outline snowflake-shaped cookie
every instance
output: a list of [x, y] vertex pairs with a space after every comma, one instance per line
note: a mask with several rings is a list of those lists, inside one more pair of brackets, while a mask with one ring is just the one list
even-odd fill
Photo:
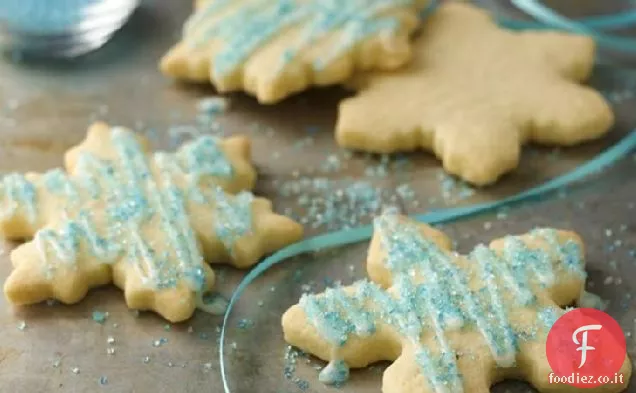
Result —
[[441, 6], [424, 24], [423, 30], [415, 43], [414, 61], [408, 67], [393, 73], [369, 73], [352, 82], [360, 90], [356, 96], [341, 102], [336, 133], [338, 143], [343, 147], [381, 153], [423, 149], [432, 151], [441, 159], [446, 171], [477, 185], [488, 185], [518, 165], [521, 147], [526, 141], [554, 145], [572, 145], [600, 137], [610, 129], [614, 118], [610, 107], [598, 92], [578, 84], [589, 76], [594, 62], [595, 47], [592, 38], [545, 31], [514, 32], [498, 27], [487, 13], [471, 5], [450, 2]]
[[409, 35], [418, 26], [418, 11], [428, 4], [427, 0], [198, 0], [194, 13], [184, 26], [183, 39], [162, 59], [160, 67], [165, 74], [179, 79], [210, 82], [221, 92], [243, 90], [256, 96], [261, 103], [273, 103], [313, 85], [330, 85], [345, 81], [359, 70], [390, 70], [404, 65], [410, 58]]
[[[528, 380], [539, 392], [572, 392], [572, 386], [550, 384], [551, 370], [546, 355], [546, 341], [548, 332], [557, 319], [566, 312], [561, 307], [574, 303], [581, 295], [586, 277], [580, 239], [575, 233], [550, 229], [538, 229], [522, 236], [510, 236], [493, 241], [489, 246], [479, 245], [469, 255], [463, 256], [451, 251], [451, 241], [442, 233], [430, 227], [396, 215], [386, 214], [377, 219], [367, 261], [367, 271], [372, 281], [363, 280], [346, 287], [331, 288], [318, 295], [303, 295], [299, 303], [288, 310], [281, 319], [286, 342], [331, 363], [321, 371], [319, 378], [326, 383], [344, 382], [349, 373], [349, 367], [363, 367], [385, 359], [394, 362], [384, 373], [382, 392], [387, 393], [487, 393], [494, 383], [507, 378]], [[615, 366], [624, 376], [620, 383], [584, 390], [592, 392], [619, 392], [625, 389], [633, 369], [628, 357]]]
[[[150, 154], [142, 137], [122, 128], [113, 128], [101, 123], [92, 126], [85, 141], [66, 154], [66, 174], [61, 168], [44, 173], [13, 174], [0, 178], [0, 233], [9, 238], [33, 238], [12, 252], [11, 257], [14, 269], [3, 286], [9, 302], [22, 306], [54, 298], [65, 303], [75, 303], [81, 300], [91, 288], [113, 282], [124, 291], [129, 308], [155, 311], [174, 323], [190, 318], [196, 306], [206, 309], [201, 297], [214, 284], [214, 273], [207, 263], [229, 263], [239, 267], [247, 267], [257, 262], [261, 256], [299, 239], [302, 233], [300, 225], [287, 218], [272, 213], [271, 203], [242, 190], [253, 187], [255, 173], [249, 161], [249, 141], [241, 137], [219, 140], [206, 135], [186, 144], [174, 153], [158, 152]], [[240, 192], [233, 196], [226, 191]]]

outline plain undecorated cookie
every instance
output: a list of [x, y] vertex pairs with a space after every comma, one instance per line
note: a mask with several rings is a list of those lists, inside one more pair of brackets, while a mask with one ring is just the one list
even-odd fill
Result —
[[149, 153], [146, 139], [126, 129], [99, 123], [91, 127], [85, 140], [66, 154], [65, 164], [68, 174], [59, 168], [45, 173], [11, 174], [0, 178], [0, 231], [7, 239], [33, 238], [10, 253], [14, 269], [4, 284], [4, 292], [10, 302], [17, 305], [34, 304], [51, 298], [69, 304], [79, 302], [91, 288], [113, 282], [123, 290], [129, 308], [141, 310], [153, 310], [174, 323], [189, 318], [197, 307], [207, 309], [201, 296], [214, 285], [214, 273], [207, 263], [227, 263], [243, 268], [253, 265], [264, 255], [300, 239], [303, 227], [287, 218], [273, 213], [269, 200], [255, 197], [246, 190], [253, 187], [256, 172], [250, 163], [249, 141], [241, 136], [223, 140], [203, 136], [185, 144], [174, 153], [161, 152]]
[[575, 233], [550, 229], [538, 229], [521, 236], [510, 236], [493, 241], [489, 246], [479, 245], [467, 257], [451, 251], [451, 240], [435, 229], [401, 216], [386, 214], [376, 219], [367, 261], [367, 270], [371, 281], [363, 280], [346, 287], [331, 288], [320, 294], [305, 295], [282, 316], [282, 325], [287, 343], [329, 362], [319, 375], [321, 381], [332, 384], [343, 383], [349, 374], [349, 367], [359, 368], [384, 360], [393, 362], [383, 374], [382, 393], [487, 393], [495, 382], [507, 379], [520, 379], [528, 382], [540, 392], [619, 392], [625, 389], [632, 373], [631, 361], [626, 357], [620, 371], [624, 375], [623, 383], [579, 390], [565, 384], [549, 384], [551, 369], [546, 356], [546, 340], [549, 329], [565, 311], [562, 307], [578, 302], [584, 293], [585, 275], [582, 242]]
[[409, 36], [419, 24], [418, 12], [428, 4], [429, 0], [349, 0], [345, 1], [317, 0], [198, 0], [194, 13], [185, 24], [181, 41], [165, 55], [160, 64], [160, 68], [164, 74], [181, 80], [212, 83], [220, 92], [245, 91], [257, 97], [261, 103], [274, 103], [314, 85], [324, 86], [343, 82], [360, 70], [392, 70], [404, 65], [411, 57]]
[[588, 78], [594, 65], [595, 45], [592, 38], [548, 31], [509, 31], [499, 27], [485, 11], [468, 4], [446, 2], [425, 21], [423, 30], [414, 43], [414, 60], [407, 68], [391, 73], [369, 73], [354, 79], [351, 84], [359, 90], [356, 96], [341, 102], [336, 130], [337, 141], [342, 147], [378, 153], [389, 153], [422, 149], [432, 151], [441, 160], [446, 171], [476, 185], [487, 185], [518, 166], [521, 146], [530, 141], [550, 145], [569, 146], [601, 137], [608, 132], [614, 121], [612, 109], [597, 91], [579, 84]]

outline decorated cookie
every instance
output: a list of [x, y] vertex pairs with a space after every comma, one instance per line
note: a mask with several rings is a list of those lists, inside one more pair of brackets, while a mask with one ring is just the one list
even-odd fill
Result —
[[[370, 246], [367, 267], [371, 281], [363, 280], [346, 287], [331, 288], [319, 295], [306, 295], [283, 315], [282, 324], [286, 341], [330, 363], [320, 373], [320, 380], [327, 383], [343, 382], [349, 374], [349, 367], [363, 367], [381, 360], [394, 361], [384, 373], [382, 392], [387, 393], [433, 393], [488, 392], [495, 382], [509, 378], [526, 380], [541, 392], [558, 392], [573, 391], [569, 385], [550, 385], [551, 369], [545, 354], [548, 330], [565, 311], [560, 307], [572, 304], [584, 293], [585, 274], [582, 242], [575, 233], [550, 229], [538, 229], [522, 236], [512, 236], [493, 241], [489, 246], [479, 245], [469, 255], [463, 256], [451, 251], [451, 242], [445, 235], [430, 227], [393, 214], [386, 214], [376, 219], [374, 236]], [[620, 368], [624, 376], [622, 383], [584, 390], [592, 392], [619, 392], [625, 388], [633, 368], [626, 357]]]
[[425, 21], [423, 30], [415, 42], [413, 62], [401, 71], [390, 73], [368, 73], [352, 80], [352, 85], [359, 90], [357, 95], [341, 103], [336, 133], [338, 142], [342, 147], [380, 153], [388, 153], [421, 149], [433, 151], [442, 162], [446, 171], [476, 185], [487, 185], [518, 166], [521, 146], [529, 141], [551, 145], [571, 145], [601, 137], [611, 128], [614, 118], [611, 109], [599, 93], [578, 83], [588, 78], [594, 64], [595, 46], [591, 38], [547, 31], [531, 31], [515, 32], [498, 27], [487, 13], [469, 4], [447, 2]]
[[227, 263], [243, 268], [255, 264], [260, 257], [301, 238], [302, 228], [290, 219], [272, 213], [271, 203], [244, 190], [252, 187], [256, 177], [250, 162], [250, 147], [248, 139], [237, 137], [219, 140], [206, 135], [184, 145], [175, 153], [158, 152], [150, 154], [142, 137], [122, 128], [112, 128], [99, 122], [91, 127], [84, 142], [67, 153], [65, 160], [67, 173], [59, 169], [40, 174], [11, 174], [0, 178], [0, 231], [6, 238], [33, 238], [10, 253], [14, 269], [4, 284], [5, 295], [12, 304], [23, 305], [54, 299], [68, 304], [79, 302], [91, 288], [113, 282], [124, 291], [129, 308], [155, 311], [170, 321], [177, 322], [189, 318], [196, 307], [205, 308], [201, 295], [212, 288], [215, 274], [206, 263]]
[[160, 68], [165, 74], [179, 79], [198, 82], [210, 82], [221, 92], [242, 90], [255, 95], [261, 103], [273, 103], [313, 85], [329, 85], [343, 82], [359, 70], [392, 70], [404, 65], [411, 57], [409, 35], [418, 26], [418, 12], [428, 4], [428, 0], [270, 0], [198, 0], [193, 14], [184, 25], [182, 40], [161, 61]]

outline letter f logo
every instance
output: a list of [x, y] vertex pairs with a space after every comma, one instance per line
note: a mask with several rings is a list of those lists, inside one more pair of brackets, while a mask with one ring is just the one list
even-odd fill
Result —
[[[601, 330], [603, 325], [586, 325], [582, 326], [575, 330], [572, 336], [572, 339], [575, 344], [580, 345], [576, 350], [581, 352], [581, 360], [580, 364], [578, 368], [582, 368], [586, 361], [587, 350], [595, 350], [596, 348], [587, 345], [588, 341], [588, 331], [593, 330]], [[582, 339], [580, 343], [577, 337], [582, 331]]]

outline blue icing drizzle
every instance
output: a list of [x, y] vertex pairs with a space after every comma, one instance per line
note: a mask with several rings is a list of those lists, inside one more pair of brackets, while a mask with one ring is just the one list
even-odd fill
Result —
[[218, 238], [229, 252], [233, 255], [233, 247], [237, 240], [246, 235], [250, 234], [252, 230], [252, 205], [254, 198], [252, 194], [247, 192], [242, 192], [235, 196], [227, 195], [222, 189], [217, 187], [212, 192], [211, 200], [213, 205], [214, 223], [214, 230]]
[[[35, 244], [42, 260], [48, 260], [47, 250], [52, 249], [56, 257], [56, 261], [75, 267], [80, 251], [82, 241], [85, 241], [90, 248], [93, 255], [99, 259], [101, 263], [114, 263], [119, 256], [121, 248], [109, 239], [104, 238], [98, 234], [91, 217], [90, 213], [86, 211], [81, 211], [75, 220], [64, 220], [58, 230], [48, 228], [38, 231], [34, 238]], [[48, 265], [45, 267], [47, 275], [52, 276], [55, 270], [56, 265]]]
[[416, 7], [422, 2], [414, 0], [349, 0], [345, 2], [334, 0], [311, 0], [307, 1], [295, 0], [224, 0], [220, 1], [210, 1], [191, 16], [184, 26], [185, 42], [195, 48], [205, 45], [212, 39], [222, 40], [224, 45], [212, 61], [214, 74], [217, 78], [234, 72], [261, 47], [290, 29], [299, 29], [297, 40], [292, 46], [283, 51], [280, 59], [282, 64], [290, 61], [306, 47], [315, 43], [331, 33], [338, 32], [337, 43], [332, 47], [329, 55], [313, 66], [320, 68], [339, 57], [348, 49], [360, 43], [372, 35], [380, 33], [395, 34], [399, 24], [396, 17], [384, 14], [388, 10], [404, 7]]
[[576, 242], [569, 240], [562, 244], [558, 241], [557, 232], [553, 229], [543, 228], [545, 229], [537, 229], [532, 232], [535, 236], [539, 236], [545, 241], [556, 251], [558, 258], [569, 271], [574, 273], [583, 278], [587, 277], [584, 267], [581, 247]]
[[343, 383], [349, 378], [349, 367], [344, 361], [340, 360], [336, 360], [331, 362], [325, 367], [321, 371], [319, 375], [319, 380], [325, 384], [336, 385]]
[[[166, 161], [171, 158], [158, 152], [154, 160], [160, 172], [157, 180], [152, 174], [140, 145], [130, 133], [115, 128], [112, 133], [112, 141], [121, 161], [121, 171], [116, 174], [120, 176], [116, 181], [122, 189], [121, 195], [126, 198], [119, 201], [120, 205], [128, 205], [131, 209], [110, 216], [117, 222], [122, 224], [127, 230], [133, 256], [130, 260], [145, 281], [160, 288], [174, 287], [180, 279], [185, 279], [193, 290], [200, 291], [205, 284], [205, 276], [202, 268], [203, 258], [199, 250], [197, 240], [189, 221], [182, 192], [173, 184], [173, 173], [169, 172]], [[170, 250], [164, 254], [156, 256], [144, 236], [141, 222], [146, 223], [156, 215], [159, 217], [161, 231], [166, 235]], [[167, 262], [171, 257], [179, 262], [176, 267]]]
[[44, 184], [47, 190], [54, 194], [61, 196], [67, 199], [71, 204], [75, 204], [79, 202], [80, 196], [78, 191], [67, 174], [60, 169], [55, 169], [45, 173], [43, 177]]
[[[335, 345], [340, 346], [345, 344], [350, 334], [354, 333], [360, 336], [365, 336], [375, 333], [376, 327], [372, 313], [367, 308], [365, 295], [374, 289], [374, 284], [364, 281], [359, 283], [356, 289], [357, 296], [348, 296], [342, 288], [334, 289], [330, 288], [325, 291], [324, 295], [320, 297], [305, 295], [300, 299], [300, 304], [305, 310], [309, 318], [313, 319], [314, 323], [328, 341]], [[344, 318], [340, 315], [344, 312]]]
[[35, 186], [22, 175], [13, 173], [0, 178], [0, 220], [9, 219], [16, 214], [20, 208], [24, 209], [28, 222], [34, 224], [38, 217], [37, 200], [37, 191]]
[[[456, 353], [445, 335], [448, 331], [467, 328], [479, 332], [489, 347], [499, 367], [511, 367], [515, 365], [519, 340], [532, 339], [536, 333], [515, 330], [508, 315], [509, 307], [537, 306], [537, 298], [533, 291], [533, 283], [542, 286], [553, 284], [556, 270], [562, 265], [578, 274], [583, 266], [579, 249], [570, 245], [560, 245], [556, 231], [539, 230], [532, 233], [550, 244], [551, 251], [529, 248], [520, 237], [507, 237], [500, 255], [482, 245], [478, 246], [464, 260], [465, 268], [452, 260], [456, 258], [443, 251], [432, 241], [422, 236], [418, 226], [412, 223], [400, 221], [393, 215], [384, 215], [374, 221], [386, 259], [383, 264], [391, 271], [393, 284], [388, 291], [366, 280], [359, 281], [351, 287], [330, 289], [319, 295], [304, 295], [299, 303], [310, 322], [324, 338], [337, 348], [346, 344], [350, 336], [364, 337], [376, 331], [378, 323], [392, 327], [415, 347], [415, 359], [435, 392], [462, 391], [463, 384], [456, 360]], [[549, 307], [538, 310], [538, 323], [550, 326], [558, 316], [558, 308]], [[421, 345], [422, 334], [431, 334], [436, 344], [432, 349]], [[559, 264], [554, 265], [552, 255], [558, 257]], [[480, 280], [471, 284], [470, 277], [475, 277]], [[504, 295], [503, 289], [512, 292], [511, 296]], [[360, 330], [355, 327], [362, 324], [368, 328]], [[470, 286], [480, 282], [479, 287]]]
[[225, 178], [230, 178], [233, 174], [233, 169], [231, 164], [220, 147], [218, 139], [208, 135], [205, 135], [198, 138], [194, 141], [183, 146], [177, 154], [177, 158], [181, 162], [185, 172], [192, 174], [199, 178], [205, 176], [213, 176]]
[[[45, 228], [36, 233], [34, 239], [47, 273], [50, 278], [59, 264], [76, 269], [82, 246], [87, 248], [97, 263], [113, 264], [125, 256], [146, 285], [159, 289], [176, 287], [183, 279], [193, 291], [201, 291], [205, 285], [205, 272], [196, 234], [190, 223], [186, 205], [189, 200], [188, 189], [195, 188], [216, 209], [215, 222], [219, 238], [230, 248], [236, 238], [251, 230], [251, 209], [252, 195], [246, 192], [236, 197], [228, 196], [217, 186], [209, 182], [200, 183], [200, 179], [207, 176], [230, 178], [233, 173], [232, 166], [215, 138], [204, 136], [184, 146], [174, 154], [160, 152], [148, 157], [132, 133], [116, 127], [111, 132], [110, 142], [117, 156], [112, 160], [103, 160], [88, 152], [80, 153], [72, 178], [57, 168], [44, 174], [41, 181], [47, 191], [80, 211], [73, 217], [64, 216], [57, 229]], [[37, 218], [36, 186], [21, 175], [13, 174], [0, 178], [0, 219], [5, 219], [20, 208], [24, 209], [34, 222]], [[104, 216], [97, 225], [86, 204], [99, 198], [104, 204]], [[146, 236], [155, 225], [166, 238], [165, 252], [154, 248], [155, 242]]]
[[[498, 259], [490, 249], [482, 245], [478, 245], [470, 256], [473, 261], [476, 261], [479, 267], [480, 279], [484, 284], [484, 288], [487, 295], [484, 299], [485, 301], [480, 310], [469, 311], [473, 316], [482, 334], [486, 339], [498, 365], [505, 367], [511, 367], [515, 365], [517, 348], [516, 338], [508, 317], [506, 307], [499, 289], [497, 281], [501, 274], [501, 270], [495, 270], [496, 262]], [[523, 305], [528, 305], [528, 299], [523, 299]]]
[[548, 330], [552, 327], [559, 317], [560, 318], [564, 313], [563, 310], [553, 307], [543, 307], [538, 312], [538, 319], [542, 322], [544, 329]]

